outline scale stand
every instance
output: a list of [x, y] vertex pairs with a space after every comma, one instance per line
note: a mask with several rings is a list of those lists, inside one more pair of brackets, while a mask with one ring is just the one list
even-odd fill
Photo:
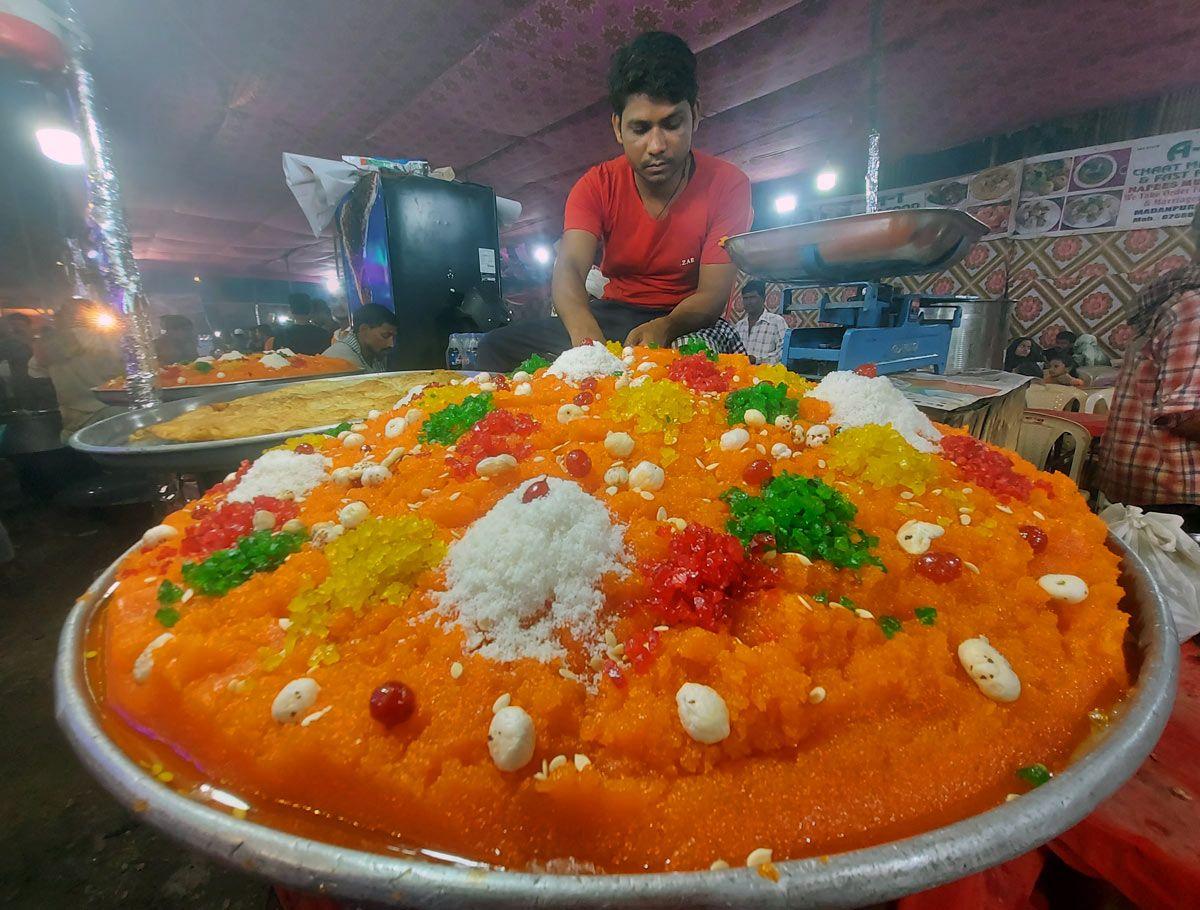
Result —
[[[945, 372], [952, 330], [961, 323], [961, 308], [955, 305], [977, 298], [931, 296], [923, 294], [902, 293], [896, 286], [883, 282], [852, 282], [841, 286], [862, 287], [861, 296], [835, 304], [827, 290], [821, 295], [818, 310], [819, 327], [791, 329], [784, 343], [784, 362], [788, 369], [806, 376], [818, 378], [834, 370], [850, 370], [868, 363], [875, 366], [879, 375], [929, 368], [938, 373]], [[928, 318], [922, 311], [924, 305], [953, 308], [953, 318]]]

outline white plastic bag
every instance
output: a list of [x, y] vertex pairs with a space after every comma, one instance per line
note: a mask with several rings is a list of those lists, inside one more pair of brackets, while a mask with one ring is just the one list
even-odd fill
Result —
[[1114, 535], [1128, 545], [1145, 563], [1148, 569], [1162, 589], [1173, 617], [1179, 640], [1183, 642], [1200, 632], [1200, 546], [1182, 530], [1183, 518], [1176, 515], [1144, 511], [1138, 507], [1116, 503], [1109, 505], [1099, 513]]

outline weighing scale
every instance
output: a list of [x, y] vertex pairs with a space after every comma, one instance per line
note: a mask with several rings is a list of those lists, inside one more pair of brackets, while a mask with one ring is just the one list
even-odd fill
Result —
[[[724, 246], [737, 266], [752, 276], [797, 287], [824, 287], [818, 307], [819, 327], [791, 329], [784, 343], [784, 363], [790, 370], [816, 378], [834, 370], [849, 370], [871, 362], [881, 375], [925, 368], [944, 373], [953, 329], [960, 325], [961, 312], [955, 304], [976, 299], [905, 293], [882, 279], [938, 272], [956, 263], [989, 230], [981, 221], [954, 209], [924, 208], [871, 213], [745, 233], [727, 239]], [[833, 302], [830, 287], [861, 287], [850, 299]], [[934, 318], [923, 312], [925, 306], [954, 310], [951, 318]]]

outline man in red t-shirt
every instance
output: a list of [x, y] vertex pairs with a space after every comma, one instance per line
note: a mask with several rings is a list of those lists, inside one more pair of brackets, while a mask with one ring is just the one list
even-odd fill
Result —
[[[738, 334], [722, 318], [737, 271], [720, 244], [722, 238], [749, 230], [752, 217], [749, 179], [734, 165], [691, 149], [699, 112], [695, 57], [680, 37], [659, 31], [638, 36], [615, 54], [609, 76], [613, 131], [625, 154], [593, 167], [578, 181], [567, 199], [563, 235], [553, 270], [552, 295], [557, 318], [522, 320], [488, 334], [479, 345], [477, 363], [481, 370], [510, 371], [534, 352], [552, 357], [587, 340], [666, 345], [696, 334], [719, 352], [744, 352]], [[584, 283], [603, 242], [602, 274], [609, 280], [601, 300], [591, 300]]]

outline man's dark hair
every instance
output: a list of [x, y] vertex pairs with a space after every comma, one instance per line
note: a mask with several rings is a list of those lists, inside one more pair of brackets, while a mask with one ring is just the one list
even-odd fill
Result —
[[653, 99], [677, 104], [683, 100], [694, 106], [698, 97], [695, 56], [686, 43], [677, 35], [667, 32], [655, 31], [641, 34], [617, 51], [612, 60], [608, 78], [609, 98], [615, 114], [621, 117], [630, 96], [644, 94]]
[[356, 331], [363, 327], [376, 327], [384, 324], [397, 325], [397, 319], [393, 312], [378, 304], [366, 304], [353, 313], [353, 324]]
[[301, 293], [294, 293], [289, 295], [288, 300], [289, 309], [292, 315], [304, 317], [310, 315], [312, 311], [312, 302], [308, 295]]
[[759, 279], [749, 279], [742, 287], [741, 294], [756, 293], [765, 300], [766, 294], [766, 286], [765, 282]]
[[1073, 344], [1077, 337], [1076, 333], [1065, 330], [1060, 330], [1055, 337], [1055, 347], [1062, 347]]

